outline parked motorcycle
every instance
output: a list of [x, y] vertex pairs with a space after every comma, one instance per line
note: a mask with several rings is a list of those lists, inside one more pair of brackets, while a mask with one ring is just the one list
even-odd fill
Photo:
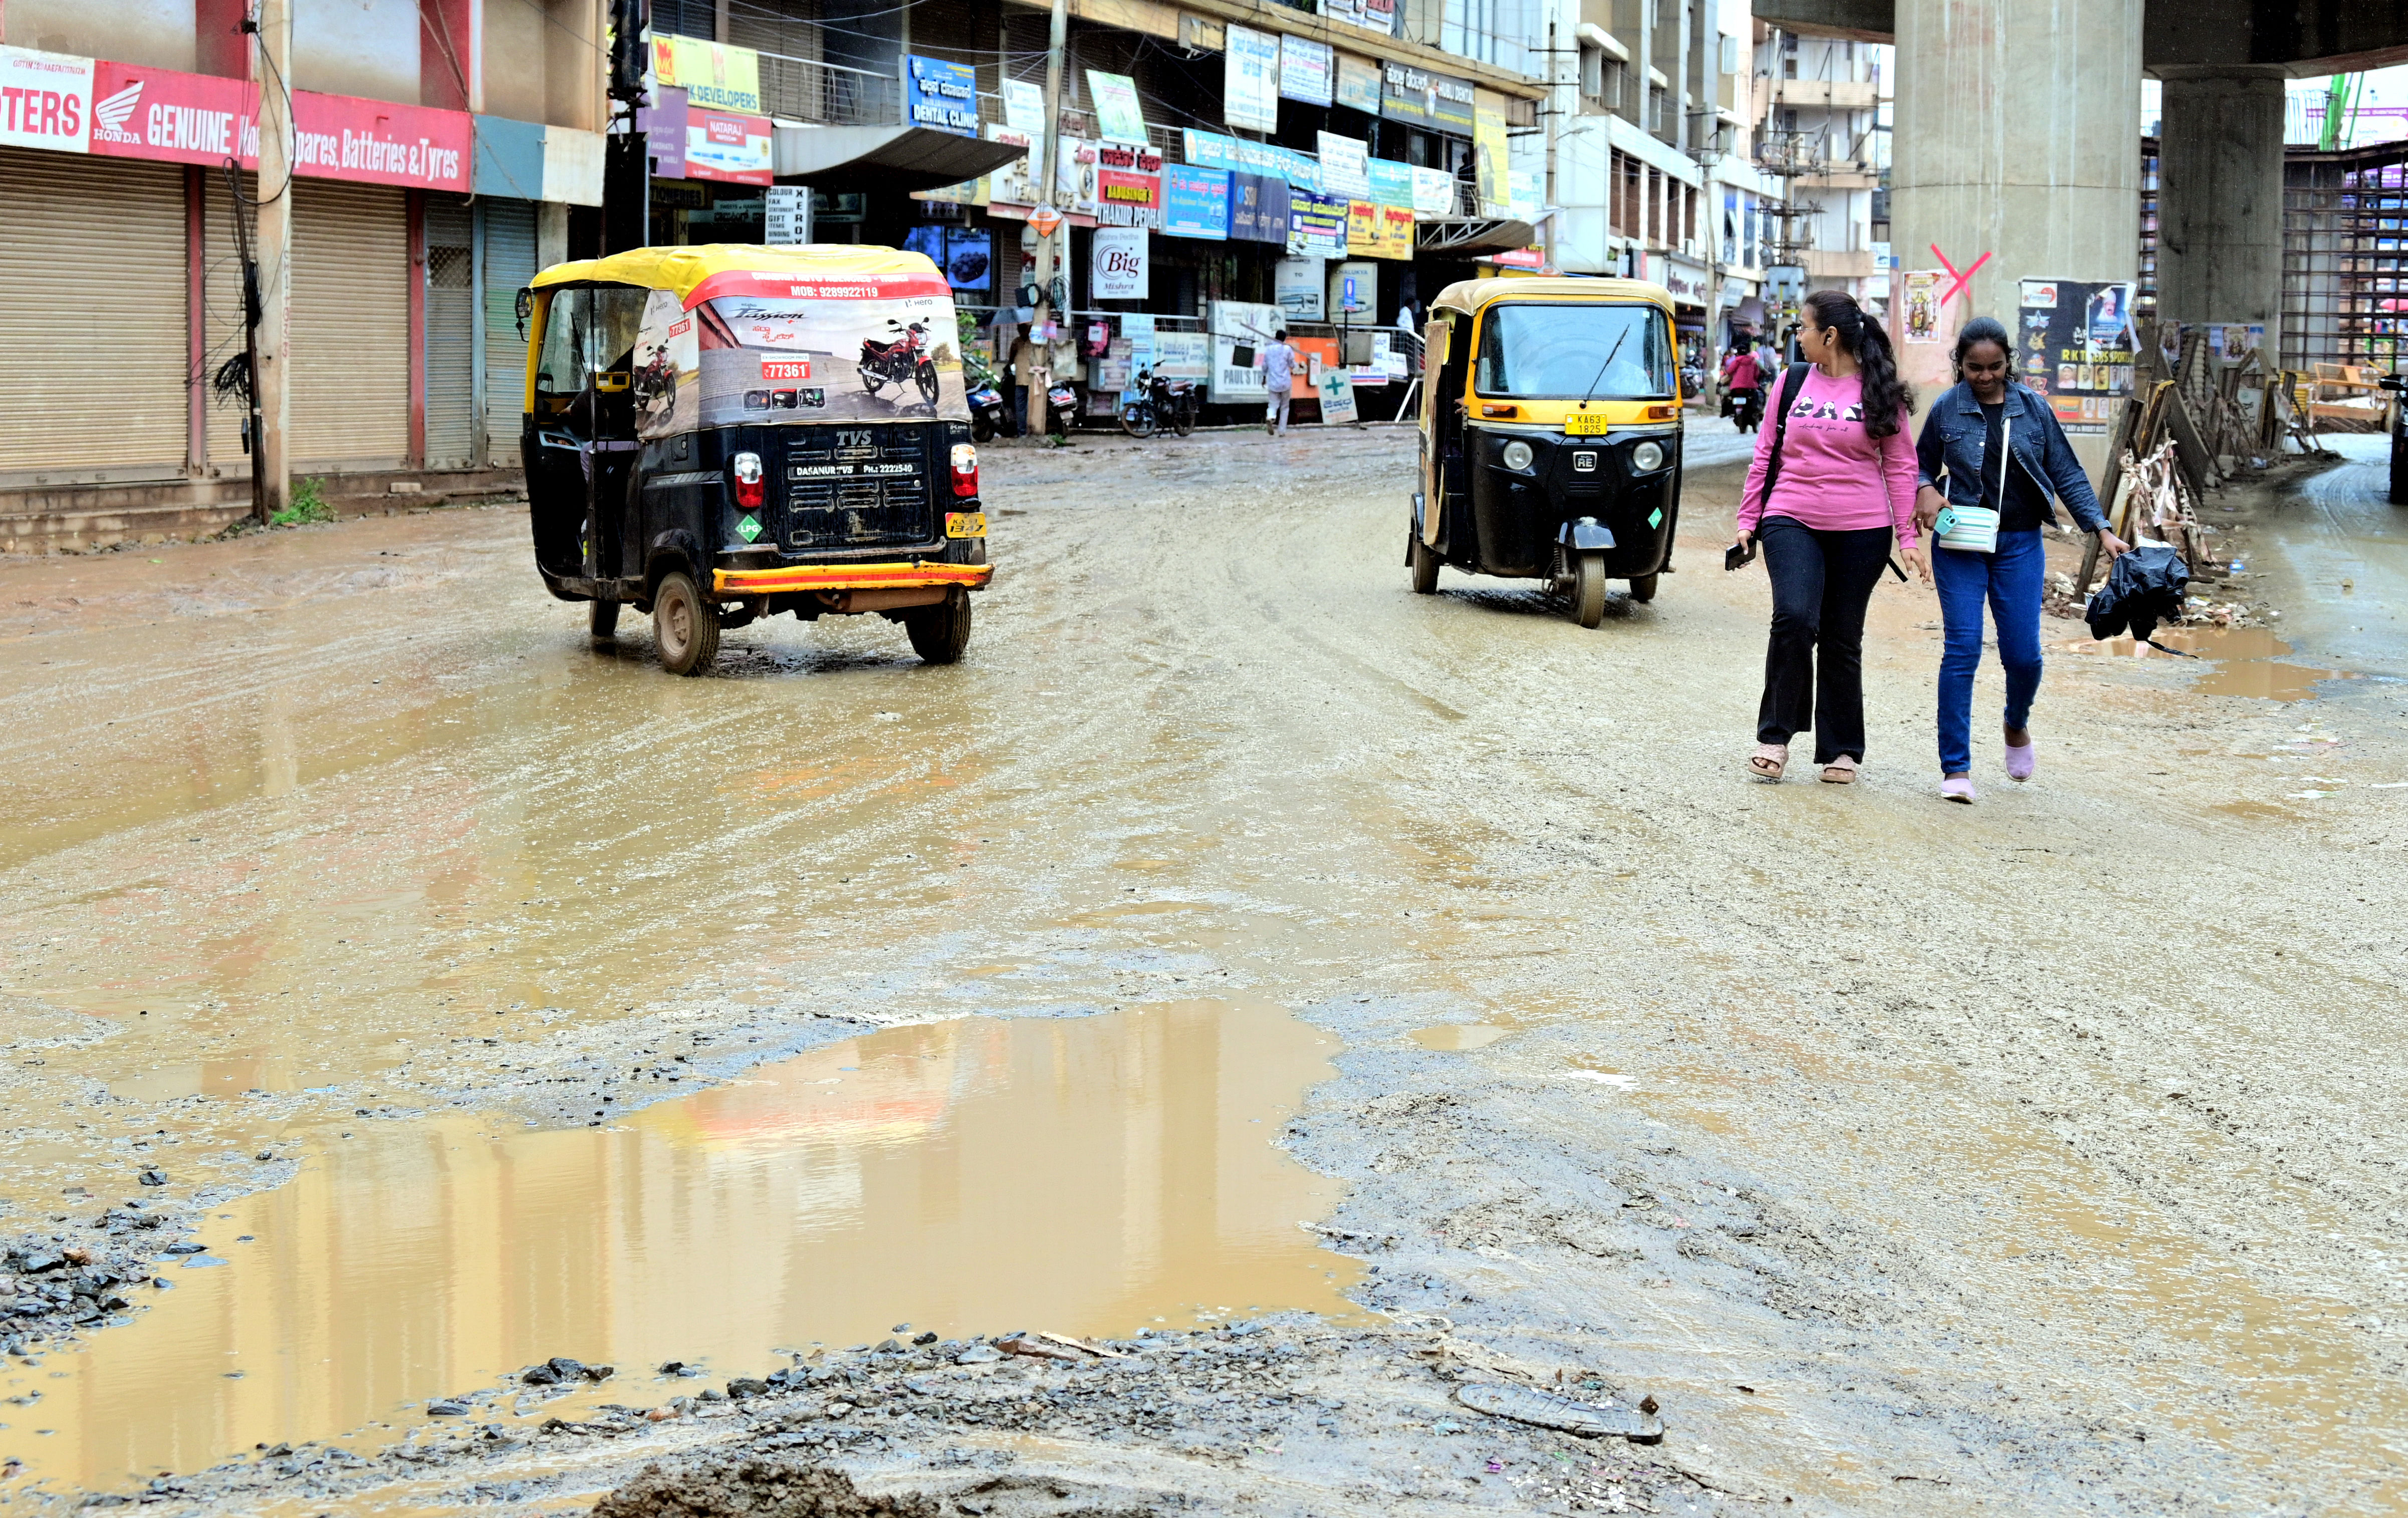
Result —
[[1138, 372], [1137, 397], [1123, 404], [1120, 423], [1132, 437], [1145, 438], [1166, 426], [1184, 437], [1194, 431], [1196, 411], [1192, 382], [1166, 379], [1148, 367]]
[[1052, 384], [1048, 392], [1049, 432], [1054, 437], [1068, 436], [1082, 411], [1081, 399], [1077, 387], [1066, 380]]
[[897, 335], [889, 342], [865, 338], [857, 366], [867, 392], [874, 394], [888, 383], [900, 388], [916, 383], [924, 400], [934, 405], [939, 395], [939, 376], [930, 351], [925, 322], [915, 322], [907, 325], [890, 318], [886, 326]]

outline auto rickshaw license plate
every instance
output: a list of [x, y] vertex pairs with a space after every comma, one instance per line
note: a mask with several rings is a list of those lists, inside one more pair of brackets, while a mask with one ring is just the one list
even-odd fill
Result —
[[1569, 436], [1601, 436], [1607, 433], [1607, 419], [1602, 413], [1574, 412], [1566, 416], [1565, 430]]
[[983, 512], [948, 512], [946, 516], [946, 537], [955, 538], [982, 537], [986, 536], [986, 523]]

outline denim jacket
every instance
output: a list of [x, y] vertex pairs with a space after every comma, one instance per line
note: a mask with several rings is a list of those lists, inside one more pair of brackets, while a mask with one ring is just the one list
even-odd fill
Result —
[[[2043, 520], [2057, 521], [2047, 502], [2051, 494], [2062, 499], [2081, 531], [2097, 532], [2105, 523], [2092, 486], [2046, 400], [2026, 386], [2011, 381], [2005, 392], [2011, 466], [2020, 468], [2041, 492]], [[1953, 505], [1980, 506], [1986, 435], [1985, 420], [1970, 384], [1960, 381], [1933, 401], [1921, 432], [1917, 451], [1920, 484], [1940, 488], [1943, 469], [1948, 480], [1943, 491]]]

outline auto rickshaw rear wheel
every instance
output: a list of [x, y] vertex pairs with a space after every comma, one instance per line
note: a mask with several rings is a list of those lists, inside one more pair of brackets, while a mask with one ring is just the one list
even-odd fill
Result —
[[1441, 561], [1438, 553], [1424, 542], [1418, 531], [1409, 533], [1409, 561], [1412, 572], [1412, 582], [1414, 593], [1420, 594], [1435, 594]]
[[708, 673], [715, 663], [720, 644], [721, 626], [717, 605], [702, 596], [694, 580], [682, 571], [672, 571], [663, 577], [654, 593], [652, 611], [657, 651], [663, 668], [675, 675], [691, 676]]
[[960, 586], [949, 587], [945, 601], [938, 605], [911, 609], [904, 614], [904, 625], [913, 649], [924, 662], [934, 665], [948, 665], [960, 661], [970, 637], [972, 616], [968, 592]]
[[1571, 612], [1575, 621], [1584, 628], [1594, 629], [1601, 623], [1606, 599], [1604, 560], [1601, 552], [1591, 551], [1578, 554], [1575, 561], [1571, 603]]
[[598, 640], [613, 639], [622, 604], [615, 600], [596, 598], [589, 603], [589, 629], [592, 638]]
[[1656, 595], [1659, 574], [1651, 574], [1633, 578], [1628, 582], [1631, 599], [1635, 602], [1643, 603], [1651, 602]]

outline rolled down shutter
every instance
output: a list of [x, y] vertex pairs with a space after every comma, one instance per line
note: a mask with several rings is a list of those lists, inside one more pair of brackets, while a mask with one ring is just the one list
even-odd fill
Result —
[[408, 245], [404, 190], [304, 179], [294, 181], [289, 422], [294, 471], [397, 467], [408, 452], [409, 396]]
[[[205, 171], [204, 223], [206, 257], [205, 368], [212, 378], [227, 359], [247, 351], [241, 258], [242, 235], [236, 219], [238, 209], [246, 226], [253, 225], [254, 209], [238, 206], [222, 169]], [[213, 468], [222, 472], [238, 471], [247, 464], [243, 434], [248, 409], [239, 398], [221, 398], [212, 388], [208, 399], [206, 421], [208, 458]], [[246, 202], [256, 198], [256, 175], [240, 175], [240, 194]]]
[[512, 468], [521, 465], [520, 437], [525, 389], [526, 343], [519, 332], [515, 311], [517, 292], [530, 283], [537, 271], [536, 207], [528, 201], [487, 197], [482, 200], [485, 236], [483, 320], [485, 323], [487, 464]]
[[184, 181], [181, 166], [0, 147], [0, 332], [7, 333], [7, 398], [0, 409], [0, 472], [33, 471], [48, 482], [102, 481], [181, 476], [186, 459], [187, 294]]
[[427, 255], [425, 279], [426, 467], [464, 468], [474, 463], [474, 354], [473, 224], [471, 208], [466, 200], [430, 194], [424, 208]]

